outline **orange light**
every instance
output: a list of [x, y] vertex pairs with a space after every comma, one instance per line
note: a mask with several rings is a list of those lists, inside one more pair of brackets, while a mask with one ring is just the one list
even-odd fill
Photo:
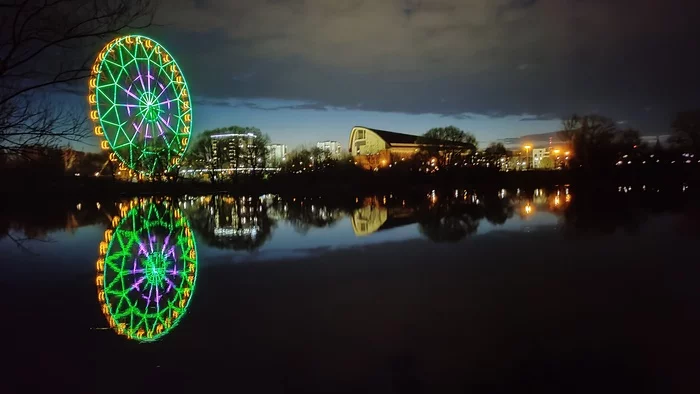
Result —
[[186, 146], [188, 143], [188, 139], [189, 138], [185, 137], [181, 139], [181, 145]]
[[94, 110], [90, 112], [90, 116], [91, 120], [96, 121], [99, 119], [98, 112], [99, 111]]
[[[89, 84], [90, 88], [96, 88], [96, 84], [97, 82], [96, 78], [92, 78], [91, 80], [90, 78]], [[93, 67], [93, 71], [98, 72], [94, 70], [94, 67], [97, 67], [97, 65]]]
[[109, 146], [108, 141], [104, 140], [102, 141], [101, 142], [101, 149], [106, 150], [110, 149], [109, 148]]
[[94, 129], [94, 134], [98, 136], [102, 136], [104, 134], [102, 129], [101, 126], [95, 126]]

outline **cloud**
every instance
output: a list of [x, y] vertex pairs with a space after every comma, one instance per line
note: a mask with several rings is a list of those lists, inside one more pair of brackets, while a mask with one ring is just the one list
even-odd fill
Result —
[[[700, 60], [693, 37], [700, 36], [700, 27], [687, 18], [697, 4], [671, 1], [661, 6], [654, 0], [621, 0], [614, 2], [566, 0], [395, 0], [378, 2], [366, 0], [277, 0], [273, 1], [243, 0], [225, 2], [182, 0], [169, 0], [158, 16], [152, 33], [168, 45], [187, 75], [194, 94], [213, 99], [275, 98], [312, 103], [315, 108], [356, 108], [360, 102], [363, 110], [410, 113], [505, 115], [587, 113], [593, 102], [600, 112], [617, 119], [651, 122], [675, 109], [700, 105], [700, 91], [686, 87], [700, 85]], [[655, 111], [648, 113], [642, 109], [653, 104]]]
[[220, 99], [198, 98], [194, 100], [196, 105], [221, 107], [240, 108], [246, 108], [254, 110], [268, 111], [289, 110], [306, 110], [325, 111], [328, 109], [326, 105], [320, 103], [304, 102], [292, 104], [278, 105], [273, 105], [267, 100], [247, 100], [245, 101], [233, 99]]
[[519, 120], [522, 121], [543, 121], [556, 119], [559, 117], [554, 114], [550, 113], [546, 114], [534, 115], [525, 115]]
[[459, 120], [472, 119], [475, 117], [469, 114], [463, 113], [461, 114], [457, 114], [443, 115], [440, 117], [448, 117], [453, 118]]

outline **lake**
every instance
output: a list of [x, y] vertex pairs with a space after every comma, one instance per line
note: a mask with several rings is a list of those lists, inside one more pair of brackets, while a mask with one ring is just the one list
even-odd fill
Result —
[[3, 206], [0, 243], [5, 376], [0, 383], [1, 392], [123, 392], [150, 388], [173, 391], [314, 393], [537, 392], [698, 392], [700, 360], [700, 268], [696, 251], [700, 234], [700, 193], [684, 183], [673, 187], [638, 184], [596, 188], [567, 185], [535, 189], [431, 190], [424, 193], [334, 197], [300, 195], [139, 197], [109, 200], [41, 199]]

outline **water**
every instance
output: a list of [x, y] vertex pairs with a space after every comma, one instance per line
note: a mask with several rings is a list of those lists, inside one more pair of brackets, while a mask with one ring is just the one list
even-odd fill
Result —
[[564, 185], [552, 188], [529, 190], [438, 190], [416, 195], [351, 196], [330, 199], [317, 196], [205, 196], [27, 203], [5, 208], [2, 225], [9, 233], [1, 241], [5, 360], [11, 360], [3, 392], [40, 391], [70, 389], [81, 392], [121, 392], [145, 387], [172, 390], [282, 392], [496, 392], [694, 392], [700, 352], [697, 284], [700, 277], [696, 248], [700, 226], [697, 194], [686, 186], [660, 189], [648, 184], [587, 191]]

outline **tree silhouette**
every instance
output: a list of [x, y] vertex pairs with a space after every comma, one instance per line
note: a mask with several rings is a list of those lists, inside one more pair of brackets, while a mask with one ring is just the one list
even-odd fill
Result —
[[587, 169], [598, 168], [611, 165], [613, 161], [615, 152], [614, 153], [613, 144], [616, 130], [615, 123], [609, 118], [597, 115], [589, 115], [583, 116], [574, 115], [563, 121], [563, 130], [558, 133], [562, 140], [567, 142], [573, 147], [574, 155], [571, 160], [574, 167], [578, 164]]
[[473, 134], [464, 131], [454, 126], [448, 126], [446, 127], [432, 128], [425, 133], [418, 139], [418, 143], [422, 145], [422, 149], [430, 156], [435, 157], [440, 165], [444, 166], [453, 162], [458, 159], [461, 155], [476, 151], [478, 144]]
[[673, 135], [673, 141], [690, 150], [696, 154], [700, 154], [700, 109], [696, 110], [692, 110], [678, 113], [672, 123]]
[[115, 36], [125, 31], [150, 25], [154, 8], [149, 0], [112, 0], [96, 1], [92, 0], [54, 1], [32, 0], [14, 0], [0, 4], [0, 104], [0, 146], [4, 151], [17, 153], [27, 146], [57, 146], [69, 141], [80, 141], [91, 134], [82, 108], [72, 109], [59, 105], [56, 100], [47, 99], [48, 95], [61, 90], [74, 90], [77, 82], [85, 79], [90, 75], [92, 63], [99, 48]]

